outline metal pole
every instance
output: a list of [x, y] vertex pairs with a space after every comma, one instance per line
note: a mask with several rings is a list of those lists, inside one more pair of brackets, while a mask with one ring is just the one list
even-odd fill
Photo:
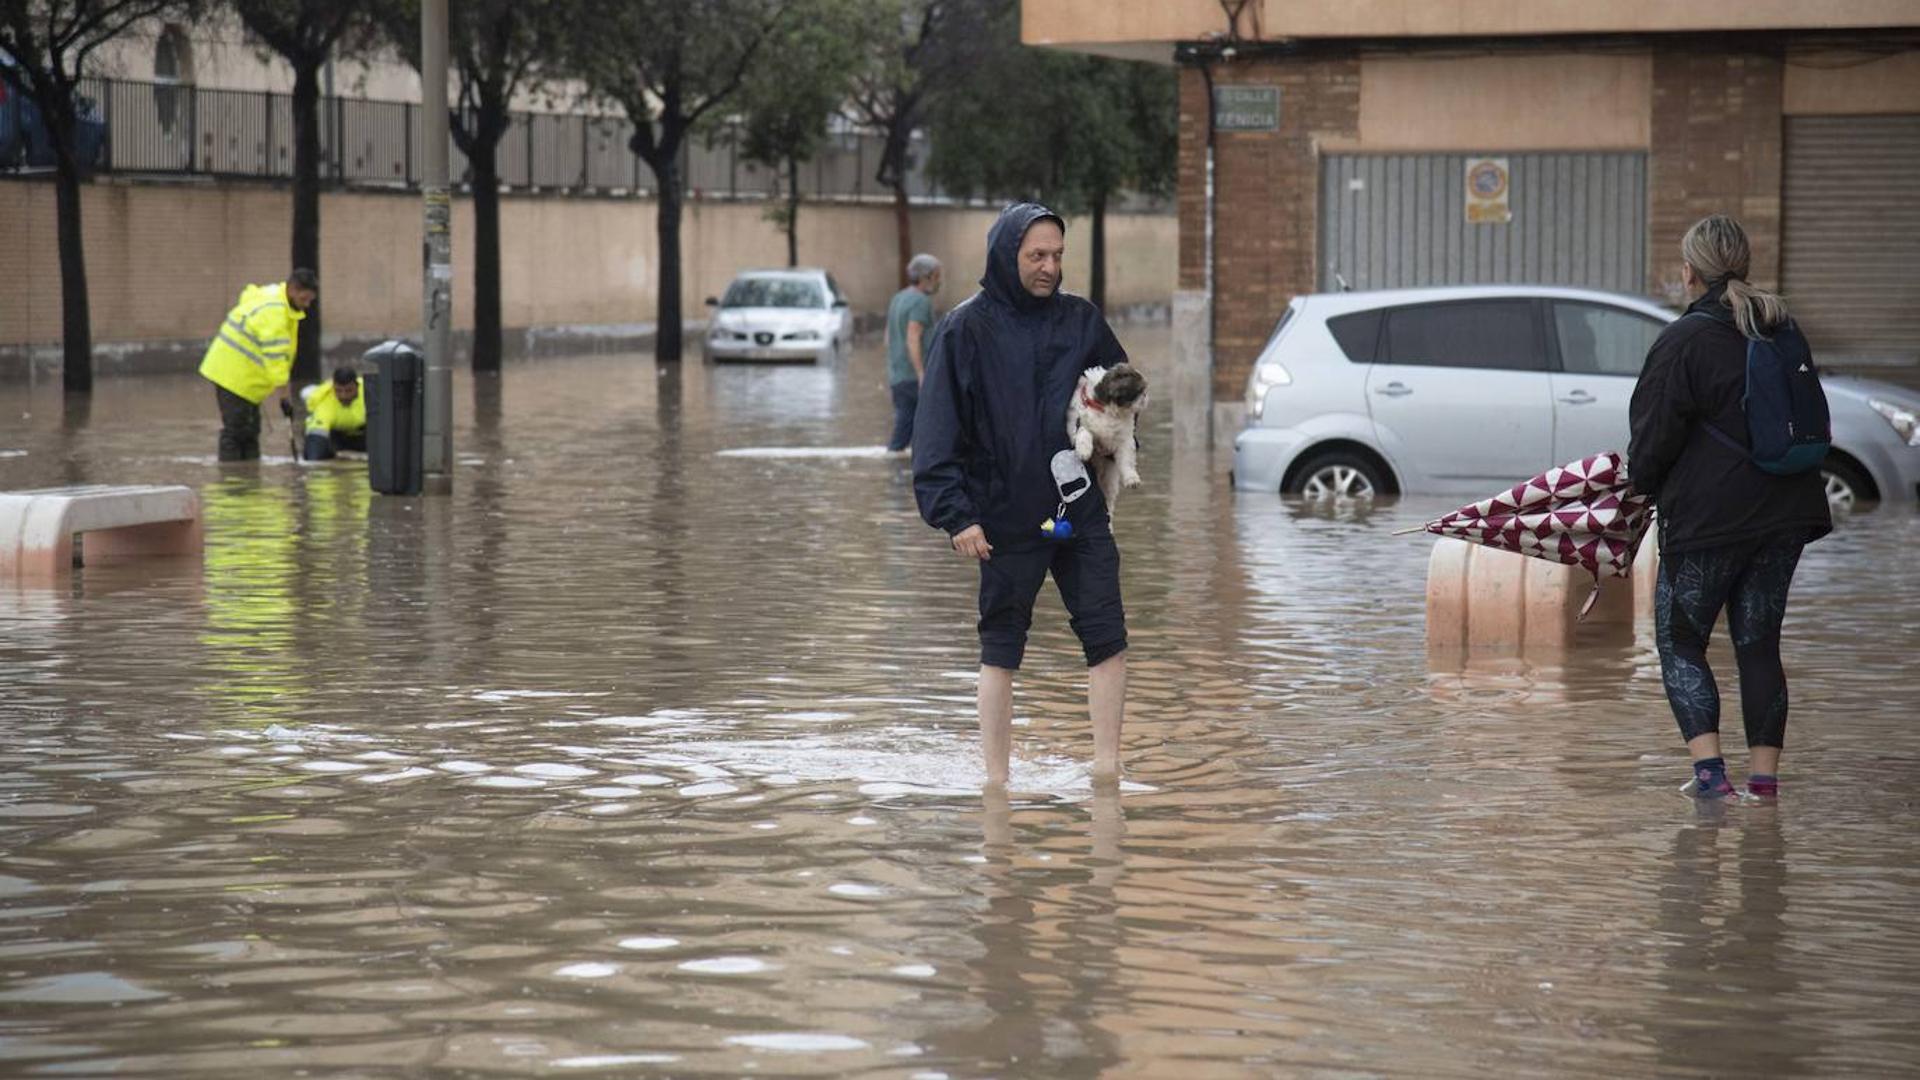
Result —
[[422, 100], [423, 122], [424, 267], [423, 306], [427, 371], [423, 470], [441, 481], [433, 488], [445, 491], [452, 479], [452, 375], [449, 352], [452, 278], [450, 222], [448, 76], [448, 0], [424, 0], [422, 7]]

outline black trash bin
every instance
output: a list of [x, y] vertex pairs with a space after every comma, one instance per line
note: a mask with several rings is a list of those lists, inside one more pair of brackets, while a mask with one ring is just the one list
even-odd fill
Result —
[[417, 495], [423, 491], [425, 360], [420, 352], [404, 341], [392, 340], [370, 349], [362, 358], [367, 395], [367, 445], [369, 482], [373, 490], [382, 494]]

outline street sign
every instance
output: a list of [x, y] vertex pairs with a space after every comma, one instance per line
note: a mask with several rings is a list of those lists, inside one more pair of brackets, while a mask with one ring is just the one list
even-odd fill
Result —
[[1219, 85], [1214, 88], [1214, 130], [1218, 132], [1276, 132], [1280, 125], [1280, 88], [1276, 86]]
[[1510, 172], [1508, 158], [1470, 158], [1465, 165], [1465, 221], [1470, 224], [1508, 224], [1512, 219], [1510, 200]]

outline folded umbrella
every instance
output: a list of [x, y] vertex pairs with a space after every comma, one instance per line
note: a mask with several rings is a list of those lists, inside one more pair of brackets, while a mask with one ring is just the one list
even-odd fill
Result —
[[1470, 504], [1407, 532], [1429, 532], [1583, 568], [1595, 577], [1595, 590], [1581, 610], [1583, 618], [1597, 597], [1601, 575], [1627, 577], [1651, 518], [1651, 498], [1631, 492], [1625, 456], [1616, 451], [1597, 454], [1545, 472], [1492, 497]]

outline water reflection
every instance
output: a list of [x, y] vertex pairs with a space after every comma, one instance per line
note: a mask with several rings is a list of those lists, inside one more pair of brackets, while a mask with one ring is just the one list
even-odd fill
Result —
[[[1704, 806], [1699, 821], [1674, 829], [1668, 863], [1671, 870], [1660, 887], [1660, 928], [1664, 949], [1660, 985], [1678, 1002], [1711, 1002], [1720, 1010], [1734, 1011], [1728, 1033], [1767, 1055], [1779, 1075], [1798, 1075], [1809, 1059], [1825, 1056], [1821, 1032], [1804, 1022], [1800, 983], [1790, 968], [1793, 937], [1788, 928], [1788, 850], [1778, 807], [1754, 807], [1730, 822], [1727, 807]], [[1654, 1023], [1663, 1070], [1668, 1075], [1714, 1076], [1725, 1073], [1723, 1039], [1702, 1037], [1696, 1004]]]
[[[915, 517], [906, 466], [881, 456], [725, 457], [740, 447], [868, 447], [888, 429], [881, 356], [869, 347], [844, 368], [654, 367], [629, 355], [532, 362], [458, 384], [457, 484], [446, 498], [372, 497], [356, 464], [217, 466], [205, 385], [196, 379], [106, 380], [86, 415], [39, 390], [0, 389], [6, 432], [0, 489], [79, 481], [194, 483], [208, 507], [205, 567], [88, 566], [63, 588], [0, 591], [0, 906], [0, 1072], [245, 1076], [295, 1072], [638, 1075], [1252, 1076], [1566, 1070], [1611, 1075], [1896, 1074], [1920, 1058], [1920, 893], [1909, 708], [1920, 514], [1886, 508], [1859, 516], [1806, 555], [1786, 638], [1796, 706], [1784, 800], [1703, 817], [1672, 791], [1686, 775], [1646, 631], [1561, 654], [1429, 656], [1421, 606], [1429, 540], [1391, 535], [1452, 507], [1451, 499], [1320, 506], [1227, 491], [1209, 454], [1173, 454], [1163, 416], [1146, 425], [1145, 485], [1121, 500], [1117, 521], [1133, 638], [1127, 787], [1092, 786], [1080, 653], [1049, 590], [1017, 698], [1013, 794], [983, 800], [973, 718], [973, 577]], [[1164, 338], [1129, 341], [1153, 378]]]
[[982, 795], [978, 904], [970, 930], [973, 941], [963, 967], [965, 992], [985, 1013], [976, 1022], [942, 1032], [928, 1042], [938, 1060], [972, 1061], [991, 1074], [1017, 1073], [1044, 1061], [1058, 1077], [1097, 1076], [1120, 1060], [1117, 1034], [1108, 1024], [1127, 1012], [1119, 972], [1116, 882], [1122, 873], [1122, 814], [1118, 787], [1102, 784], [1091, 800], [1091, 818], [1074, 808], [1022, 807], [1017, 814], [1004, 790]]
[[206, 536], [206, 627], [197, 637], [207, 664], [200, 684], [216, 721], [264, 726], [289, 720], [299, 715], [302, 661], [295, 654], [296, 618], [302, 596], [296, 516], [288, 488], [278, 484], [263, 485], [257, 476], [230, 476], [202, 490], [202, 512]]

